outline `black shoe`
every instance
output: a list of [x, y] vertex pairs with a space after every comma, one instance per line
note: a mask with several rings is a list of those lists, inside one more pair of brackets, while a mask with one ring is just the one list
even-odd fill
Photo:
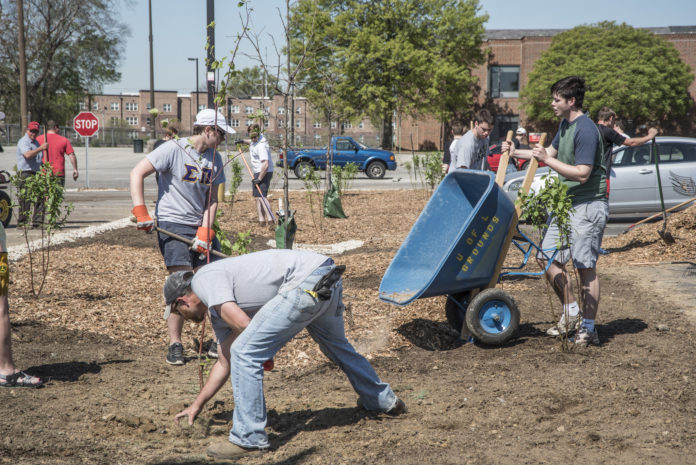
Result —
[[209, 347], [207, 354], [210, 358], [214, 358], [217, 359], [218, 357], [218, 346], [216, 342], [212, 341]]
[[407, 413], [408, 410], [403, 400], [397, 397], [396, 402], [392, 408], [385, 412], [385, 413], [389, 415], [396, 416]]
[[183, 354], [183, 345], [177, 342], [172, 344], [169, 346], [166, 358], [166, 362], [172, 365], [184, 365], [185, 361]]

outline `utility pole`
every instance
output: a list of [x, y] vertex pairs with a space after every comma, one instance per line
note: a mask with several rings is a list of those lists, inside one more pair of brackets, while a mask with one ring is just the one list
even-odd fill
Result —
[[[150, 109], [155, 109], [154, 77], [154, 71], [153, 48], [152, 20], [152, 11], [151, 0], [148, 0], [149, 12], [149, 49], [150, 57], [149, 55], [150, 63]], [[152, 131], [151, 132], [152, 139], [156, 139], [156, 118], [152, 113], [150, 118]]]
[[[195, 87], [196, 97], [196, 107], [194, 112], [192, 113], [195, 115], [198, 113], [199, 109], [199, 77], [198, 64], [199, 62], [197, 57], [193, 58], [188, 57], [188, 61], [195, 61], [196, 72], [195, 81], [196, 89]], [[193, 127], [193, 120], [191, 123], [192, 129]]]
[[214, 50], [215, 46], [214, 9], [214, 0], [207, 0], [207, 21], [206, 26], [208, 46], [207, 50], [206, 77], [207, 81], [208, 103], [208, 108], [214, 108], [215, 84], [215, 74], [212, 67], [215, 60], [215, 55]]
[[20, 92], [20, 121], [21, 125], [20, 132], [28, 127], [27, 86], [27, 73], [26, 62], [25, 37], [23, 13], [23, 0], [17, 0], [18, 28], [18, 39]]

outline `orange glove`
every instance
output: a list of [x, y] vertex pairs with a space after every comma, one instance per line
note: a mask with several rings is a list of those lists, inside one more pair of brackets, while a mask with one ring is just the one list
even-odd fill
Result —
[[273, 370], [274, 366], [274, 361], [273, 359], [269, 359], [262, 364], [264, 371], [269, 371]]
[[137, 205], [132, 209], [132, 213], [136, 218], [136, 228], [139, 230], [144, 230], [150, 232], [154, 227], [154, 222], [152, 218], [149, 214], [145, 205]]
[[214, 230], [202, 226], [198, 228], [196, 236], [190, 249], [199, 253], [204, 253], [209, 249], [212, 242], [215, 236]]

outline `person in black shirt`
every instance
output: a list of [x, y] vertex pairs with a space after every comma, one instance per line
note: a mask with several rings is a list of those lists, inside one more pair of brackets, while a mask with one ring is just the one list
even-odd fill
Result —
[[654, 127], [649, 128], [646, 136], [638, 138], [628, 138], [620, 134], [614, 130], [614, 126], [616, 119], [616, 113], [608, 107], [602, 107], [599, 112], [597, 124], [602, 136], [603, 150], [603, 161], [605, 165], [607, 174], [607, 196], [609, 196], [613, 145], [619, 146], [624, 145], [633, 147], [641, 145], [651, 140], [656, 136], [658, 131]]

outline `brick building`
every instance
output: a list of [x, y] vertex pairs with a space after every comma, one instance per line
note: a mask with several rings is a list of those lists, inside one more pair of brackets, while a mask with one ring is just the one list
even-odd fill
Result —
[[[526, 83], [535, 62], [549, 46], [553, 37], [565, 30], [559, 29], [538, 30], [488, 30], [483, 47], [490, 50], [488, 61], [473, 71], [479, 81], [481, 90], [479, 102], [495, 107], [496, 123], [490, 139], [497, 140], [509, 130], [528, 123], [519, 102], [519, 91]], [[138, 93], [111, 95], [93, 95], [81, 105], [81, 110], [90, 108], [100, 119], [101, 127], [127, 126], [129, 138], [147, 138], [152, 131], [148, 89]], [[313, 110], [305, 99], [294, 98], [295, 118], [295, 144], [324, 145], [329, 132], [347, 134], [368, 146], [380, 146], [381, 128], [376, 128], [366, 119], [352, 123], [326, 122]], [[271, 138], [279, 139], [284, 133], [285, 118], [288, 111], [281, 96], [270, 97], [230, 98], [222, 110], [232, 127], [242, 134], [252, 121], [251, 115], [262, 109], [266, 115], [266, 131]], [[441, 150], [443, 126], [433, 118], [414, 119], [398, 115], [395, 119], [394, 145], [404, 150]], [[155, 91], [155, 107], [161, 111], [158, 121], [164, 118], [177, 118], [181, 123], [182, 135], [190, 134], [196, 112], [196, 101], [199, 110], [207, 107], [207, 93], [179, 94], [175, 91]], [[670, 26], [648, 29], [675, 45], [683, 61], [696, 70], [696, 26]], [[683, 134], [692, 135], [696, 125], [692, 117], [679, 125]], [[688, 87], [691, 97], [696, 99], [696, 80]]]

